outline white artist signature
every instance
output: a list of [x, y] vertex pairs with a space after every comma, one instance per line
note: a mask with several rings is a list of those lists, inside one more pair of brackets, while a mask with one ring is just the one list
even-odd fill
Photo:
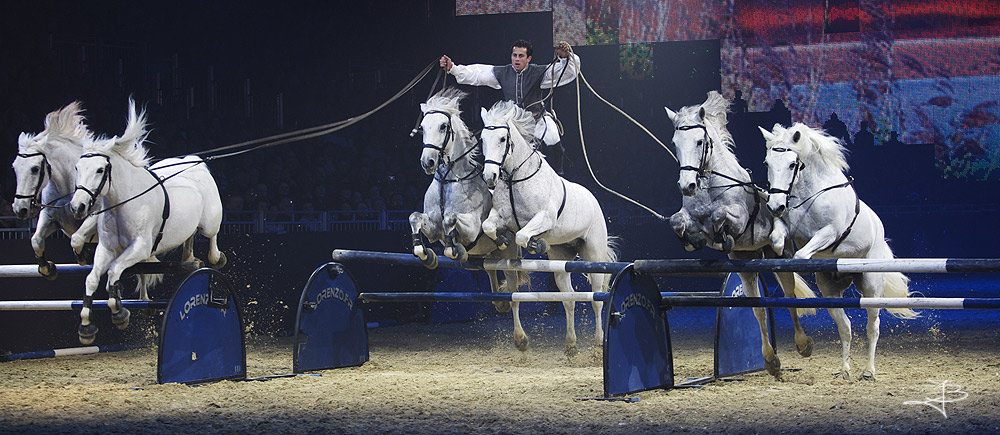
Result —
[[941, 413], [947, 419], [947, 414], [945, 404], [956, 402], [966, 399], [969, 395], [969, 393], [962, 391], [962, 387], [947, 380], [940, 382], [941, 381], [928, 380], [935, 392], [940, 388], [940, 397], [926, 397], [925, 400], [909, 401], [904, 402], [904, 405], [925, 405], [935, 409]]

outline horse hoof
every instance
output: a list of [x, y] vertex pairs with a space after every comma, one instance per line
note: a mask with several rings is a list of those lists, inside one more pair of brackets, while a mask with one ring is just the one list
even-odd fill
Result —
[[547, 250], [547, 242], [541, 239], [531, 239], [527, 244], [527, 249], [529, 253], [539, 255], [544, 254]]
[[781, 365], [780, 360], [776, 355], [771, 359], [769, 360], [765, 358], [765, 369], [767, 373], [773, 376], [779, 380], [781, 372], [780, 369]]
[[51, 261], [46, 261], [46, 265], [39, 265], [38, 271], [42, 276], [48, 280], [55, 280], [58, 276], [58, 270], [55, 264]]
[[838, 379], [848, 381], [852, 380], [851, 379], [849, 372], [846, 370], [842, 370], [839, 372], [834, 374], [834, 380]]
[[565, 350], [565, 352], [566, 356], [571, 358], [577, 356], [579, 353], [577, 346], [573, 345], [571, 346], [567, 346]]
[[79, 340], [81, 344], [88, 345], [93, 343], [96, 337], [98, 331], [98, 327], [94, 324], [90, 323], [92, 324], [84, 325], [81, 324], [78, 330]]
[[497, 312], [503, 314], [507, 313], [511, 311], [511, 305], [509, 301], [503, 301], [501, 302], [493, 302], [494, 305]]
[[214, 264], [210, 265], [213, 269], [218, 270], [222, 269], [227, 263], [227, 258], [225, 254], [225, 253], [220, 251], [220, 255], [218, 261]]
[[80, 265], [89, 265], [93, 264], [94, 258], [96, 253], [97, 243], [85, 243], [82, 248], [80, 252], [74, 252], [76, 256], [77, 262]]
[[859, 381], [869, 381], [873, 382], [877, 380], [876, 379], [874, 373], [868, 370], [865, 370], [861, 375], [859, 378]]
[[500, 250], [506, 250], [507, 248], [513, 241], [514, 235], [509, 231], [505, 231], [497, 235], [496, 241], [497, 245]]
[[457, 254], [455, 253], [455, 249], [452, 247], [445, 247], [443, 250], [443, 254], [447, 257], [453, 259], [455, 259]]
[[690, 244], [684, 244], [683, 246], [686, 251], [691, 252], [696, 251], [697, 249], [696, 247]]
[[813, 339], [809, 337], [806, 344], [802, 349], [797, 346], [797, 350], [800, 355], [804, 357], [810, 357], [814, 349], [814, 345], [815, 343]]
[[722, 246], [722, 253], [728, 253], [732, 252], [734, 244], [734, 238], [728, 234], [724, 234], [721, 242]]
[[126, 308], [122, 307], [117, 313], [112, 313], [112, 322], [119, 330], [123, 330], [127, 328], [129, 324], [130, 316], [130, 311]]
[[425, 251], [427, 257], [421, 260], [424, 266], [429, 269], [436, 269], [438, 266], [438, 259], [436, 253], [432, 250]]
[[463, 245], [460, 244], [455, 246], [454, 250], [455, 252], [455, 257], [453, 257], [456, 261], [463, 262], [468, 261], [468, 253]]
[[526, 352], [528, 348], [529, 342], [528, 338], [524, 337], [523, 339], [519, 340], [515, 338], [515, 344], [518, 350], [522, 352]]

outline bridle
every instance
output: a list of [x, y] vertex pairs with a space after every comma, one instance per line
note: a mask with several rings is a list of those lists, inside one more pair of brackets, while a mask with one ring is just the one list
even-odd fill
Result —
[[[796, 155], [796, 162], [791, 179], [786, 189], [780, 189], [772, 187], [769, 185], [767, 190], [768, 194], [786, 194], [785, 203], [786, 208], [789, 207], [788, 203], [791, 196], [791, 190], [795, 183], [799, 172], [804, 168], [804, 164]], [[790, 148], [780, 147], [772, 147], [770, 150], [774, 152], [794, 152]], [[802, 205], [805, 201], [802, 201], [797, 207]]]
[[[515, 179], [514, 175], [530, 160], [532, 156], [538, 154], [537, 148], [531, 152], [526, 159], [519, 164], [512, 170], [508, 172], [504, 167], [507, 158], [510, 154], [512, 147], [512, 143], [510, 129], [509, 125], [497, 125], [495, 126], [484, 126], [483, 130], [493, 130], [506, 129], [506, 145], [501, 161], [497, 161], [486, 159], [484, 165], [489, 164], [494, 164], [498, 166], [499, 174], [500, 179], [507, 184], [511, 209], [515, 223], [519, 229], [522, 227], [520, 223], [515, 205], [514, 196], [514, 185], [527, 180], [539, 173], [545, 160], [539, 154], [539, 163], [535, 170], [530, 174], [520, 179]], [[560, 217], [564, 209], [566, 201], [566, 189], [565, 182], [560, 178], [563, 190], [563, 198], [557, 213], [556, 218]]]
[[106, 159], [106, 163], [101, 181], [94, 191], [89, 190], [88, 188], [79, 184], [75, 186], [76, 190], [82, 190], [87, 193], [90, 197], [88, 205], [88, 210], [92, 210], [101, 192], [106, 185], [110, 186], [111, 180], [111, 172], [112, 166], [110, 161], [110, 157], [104, 154], [96, 153], [89, 153], [81, 156], [80, 159], [99, 157]]
[[36, 152], [34, 153], [17, 153], [16, 156], [20, 158], [28, 158], [38, 156], [42, 156], [42, 162], [40, 174], [33, 193], [29, 195], [17, 194], [15, 191], [14, 199], [30, 199], [30, 207], [33, 208], [41, 204], [41, 191], [45, 181], [46, 175], [51, 179], [51, 167], [44, 153], [40, 152]]
[[422, 148], [429, 148], [438, 151], [439, 161], [443, 161], [445, 149], [449, 141], [454, 139], [455, 133], [453, 128], [450, 114], [446, 112], [437, 110], [432, 110], [423, 114], [423, 118], [430, 114], [441, 114], [447, 117], [447, 130], [440, 145], [429, 144], [425, 142]]
[[695, 171], [699, 178], [704, 178], [709, 159], [711, 155], [714, 143], [709, 135], [706, 127], [702, 124], [691, 124], [693, 125], [678, 126], [675, 130], [684, 131], [695, 129], [702, 129], [704, 133], [703, 147], [701, 159], [698, 167], [695, 167], [687, 165], [679, 167], [681, 171]]

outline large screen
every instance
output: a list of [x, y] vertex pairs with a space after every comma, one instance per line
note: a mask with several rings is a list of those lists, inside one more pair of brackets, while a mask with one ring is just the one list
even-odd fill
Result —
[[848, 141], [864, 129], [871, 134], [864, 144], [934, 143], [938, 166], [943, 177], [1000, 181], [1000, 2], [993, 0], [806, 0], [675, 0], [669, 1], [623, 0], [480, 1], [458, 0], [456, 10], [460, 15], [552, 11], [554, 41], [566, 40], [574, 45], [622, 44], [622, 78], [643, 78], [650, 69], [647, 58], [657, 61], [651, 49], [630, 46], [641, 43], [720, 39], [722, 92], [730, 98], [739, 89], [753, 111], [767, 111], [779, 99], [791, 110], [792, 120], [820, 128], [835, 112], [849, 132]]

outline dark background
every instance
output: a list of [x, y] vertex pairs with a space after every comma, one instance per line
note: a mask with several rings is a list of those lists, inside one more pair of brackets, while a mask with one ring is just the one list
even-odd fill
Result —
[[[69, 5], [50, 1], [22, 2], [6, 6], [0, 24], [0, 161], [13, 161], [19, 132], [40, 132], [45, 114], [75, 100], [83, 101], [91, 130], [101, 134], [121, 133], [129, 95], [146, 106], [152, 126], [150, 154], [163, 158], [341, 120], [365, 112], [388, 99], [429, 63], [446, 53], [459, 63], [507, 64], [511, 41], [522, 38], [535, 42], [534, 63], [547, 63], [553, 53], [551, 14], [537, 13], [454, 17], [454, 1], [431, 0], [404, 2], [294, 2], [290, 4], [247, 2], [84, 2]], [[994, 257], [1000, 237], [990, 227], [998, 208], [997, 183], [941, 179], [935, 170], [932, 145], [904, 145], [853, 149], [849, 159], [859, 195], [880, 214], [898, 257]], [[401, 208], [418, 208], [428, 180], [418, 168], [419, 140], [407, 136], [431, 85], [429, 79], [373, 117], [336, 134], [336, 139], [322, 138], [217, 161], [211, 165], [226, 198], [240, 193], [238, 175], [260, 169], [262, 182], [288, 182], [300, 191], [322, 183], [331, 191], [344, 188], [367, 192], [356, 171], [375, 158], [386, 168], [374, 178], [391, 175], [409, 186], [387, 183], [383, 187], [405, 197]], [[621, 79], [618, 46], [576, 46], [586, 77], [601, 95], [626, 111], [668, 145], [673, 129], [661, 108], [701, 103], [707, 91], [720, 88], [718, 40], [654, 44], [658, 60], [652, 80]], [[332, 248], [358, 248], [404, 252], [408, 249], [408, 234], [265, 235], [225, 236], [220, 243], [230, 253], [232, 280], [261, 304], [252, 310], [273, 314], [259, 319], [260, 331], [273, 334], [290, 328], [287, 308], [313, 269], [325, 262]], [[606, 185], [669, 214], [680, 206], [676, 162], [644, 133], [583, 89], [581, 97], [586, 149], [597, 175]], [[665, 222], [609, 218], [609, 232], [622, 237], [622, 259], [722, 256], [715, 251], [684, 252]], [[566, 129], [567, 178], [591, 188], [607, 211], [631, 207], [595, 185], [585, 166], [579, 134], [574, 86], [556, 89], [554, 105]], [[771, 113], [733, 114], [730, 125], [741, 161], [763, 181], [763, 141], [756, 127], [789, 121]], [[76, 298], [83, 287], [6, 280], [2, 287], [24, 289], [12, 298]], [[464, 87], [471, 94], [464, 104], [466, 122], [474, 129], [480, 124], [479, 107], [489, 107], [501, 95], [492, 89]], [[1, 241], [5, 264], [34, 262], [27, 240]], [[0, 167], [3, 202], [9, 202], [14, 190], [13, 172], [6, 163]], [[1, 316], [8, 326], [19, 324], [23, 317]], [[69, 316], [67, 331], [78, 321]], [[63, 239], [49, 242], [54, 251]], [[338, 209], [336, 203], [317, 209]]]

